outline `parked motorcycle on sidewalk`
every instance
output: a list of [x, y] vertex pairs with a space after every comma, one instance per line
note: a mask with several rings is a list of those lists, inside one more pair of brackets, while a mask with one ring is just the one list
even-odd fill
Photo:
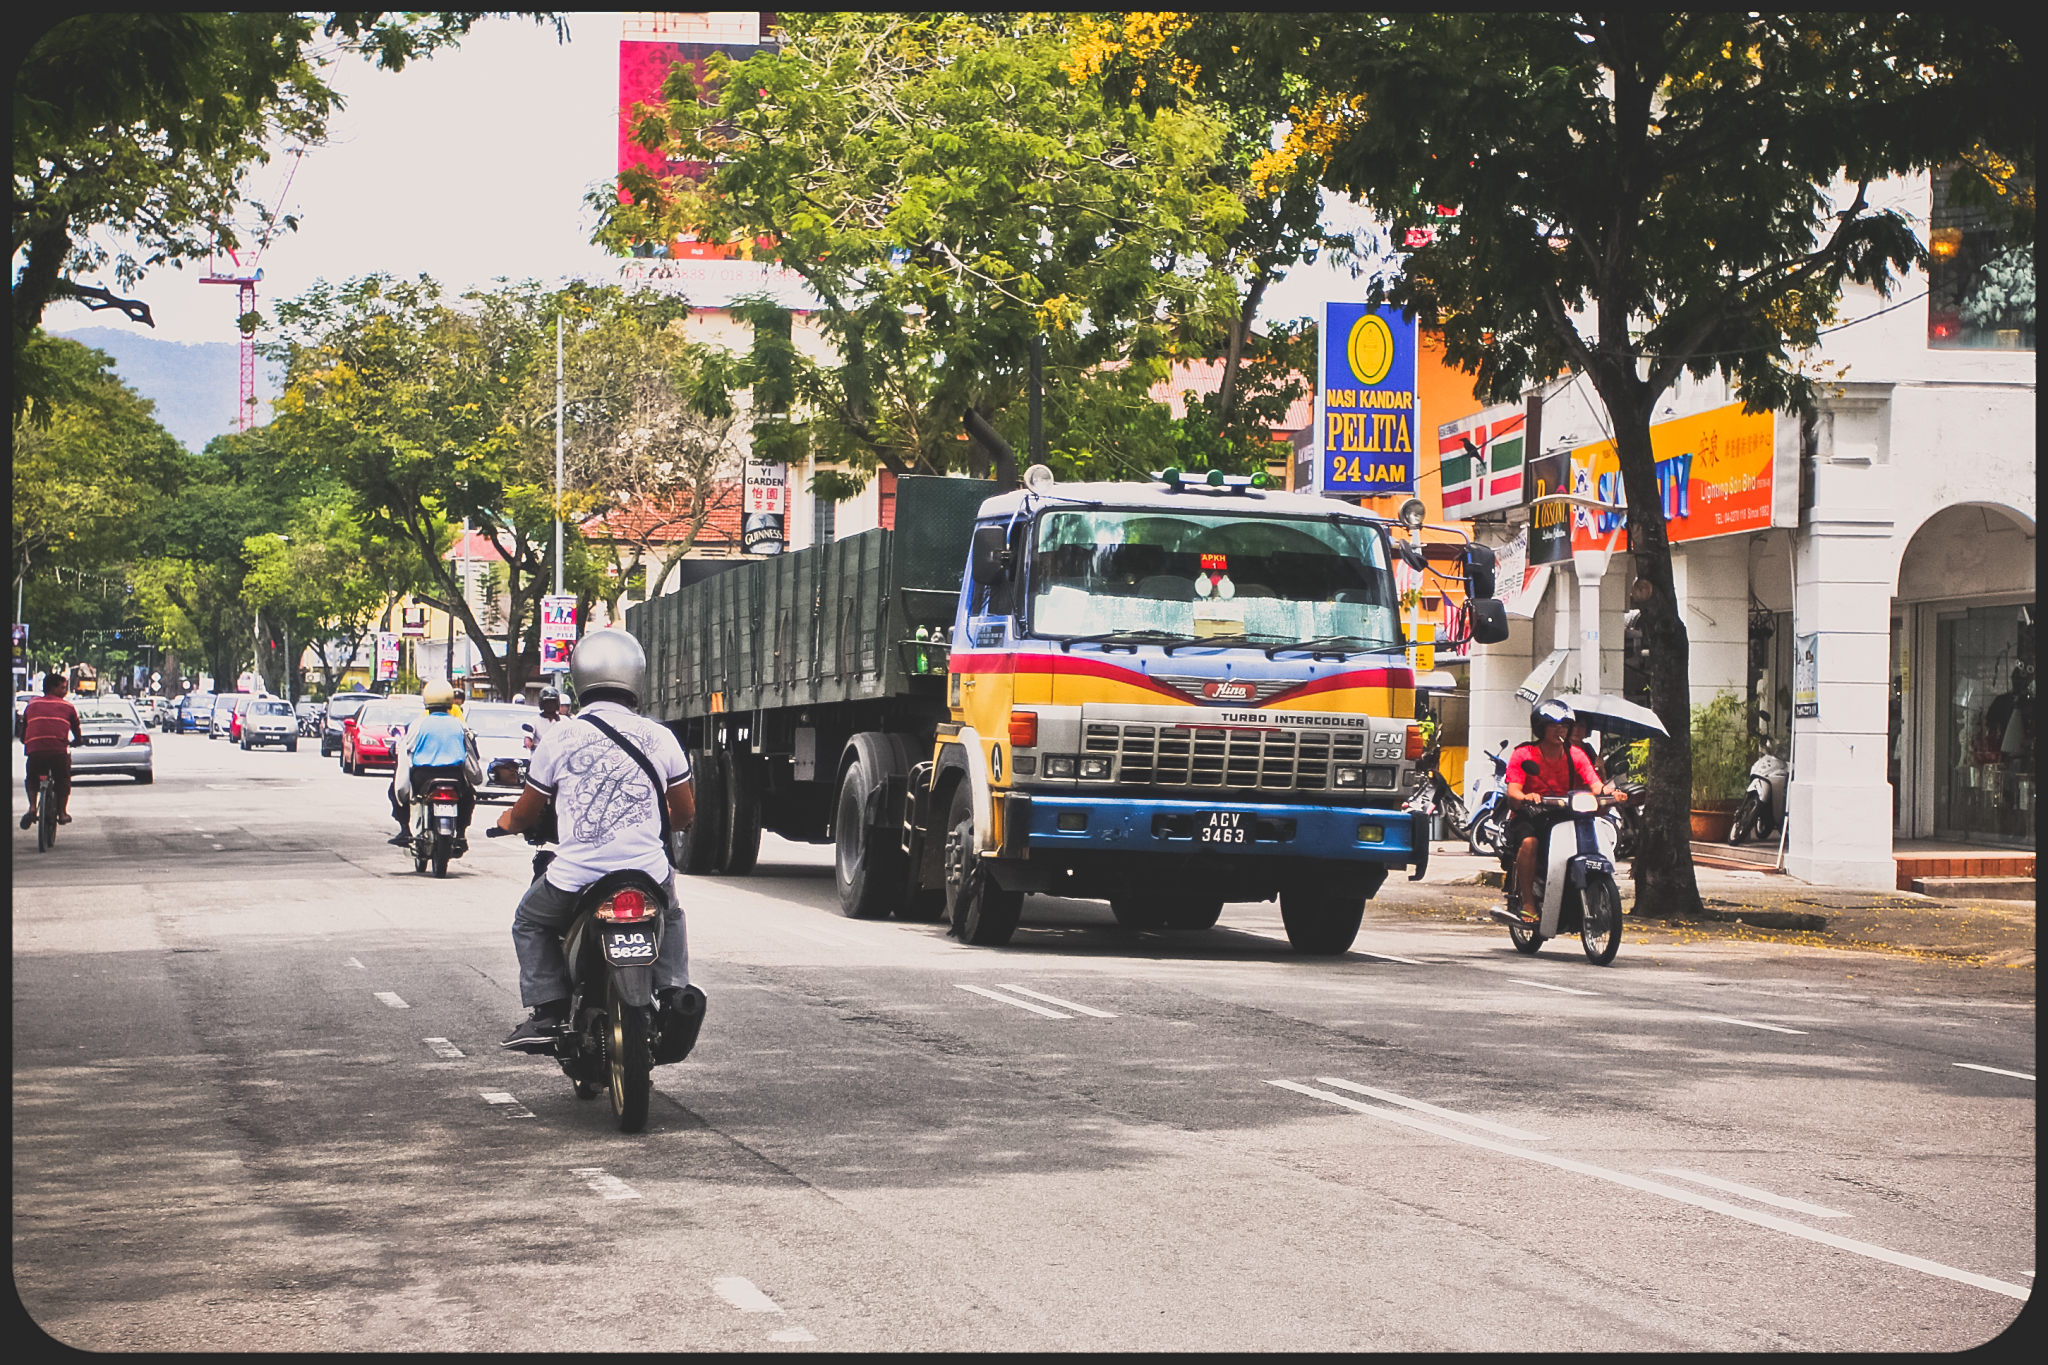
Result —
[[[1776, 834], [1785, 817], [1789, 766], [1776, 753], [1771, 738], [1764, 737], [1759, 741], [1762, 751], [1750, 770], [1747, 790], [1737, 811], [1729, 837], [1730, 845], [1740, 844], [1749, 837], [1766, 838]], [[1769, 718], [1766, 712], [1763, 718], [1767, 723]]]
[[[579, 892], [576, 913], [561, 938], [572, 981], [567, 1017], [548, 1054], [555, 1056], [579, 1099], [589, 1100], [608, 1092], [620, 1132], [640, 1132], [648, 1118], [652, 1067], [683, 1061], [694, 1046], [704, 1018], [704, 994], [693, 986], [683, 989], [683, 1010], [658, 1008], [653, 983], [668, 902], [662, 885], [638, 869], [608, 873]], [[535, 846], [549, 842], [552, 817], [522, 837]], [[555, 855], [545, 849], [534, 856], [534, 876], [542, 875]], [[492, 826], [486, 837], [501, 838], [508, 832]]]
[[1611, 812], [1618, 799], [1582, 790], [1563, 797], [1543, 796], [1541, 803], [1566, 815], [1552, 824], [1538, 859], [1535, 898], [1540, 909], [1538, 924], [1528, 925], [1520, 916], [1521, 899], [1512, 858], [1504, 881], [1504, 905], [1490, 912], [1490, 917], [1507, 925], [1516, 949], [1523, 954], [1536, 954], [1543, 942], [1562, 933], [1578, 933], [1588, 961], [1596, 965], [1611, 964], [1621, 941], [1625, 911], [1614, 877], [1618, 829]]
[[461, 857], [467, 850], [467, 840], [458, 833], [461, 789], [452, 779], [438, 778], [430, 782], [425, 793], [416, 793], [410, 805], [409, 849], [414, 859], [414, 871], [421, 874], [431, 868], [433, 877], [446, 878], [449, 860]]
[[1490, 782], [1483, 785], [1469, 822], [1462, 830], [1467, 840], [1469, 853], [1476, 857], [1493, 857], [1499, 855], [1509, 812], [1507, 804], [1505, 774], [1511, 742], [1503, 741], [1496, 751], [1483, 753], [1494, 771]]

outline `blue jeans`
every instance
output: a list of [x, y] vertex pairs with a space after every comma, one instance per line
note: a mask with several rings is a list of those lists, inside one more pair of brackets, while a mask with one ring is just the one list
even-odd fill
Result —
[[[568, 964], [561, 943], [561, 935], [574, 918], [581, 893], [561, 890], [541, 876], [536, 877], [516, 908], [512, 931], [520, 972], [521, 1003], [529, 1007], [569, 997], [572, 990]], [[673, 873], [664, 886], [667, 902], [659, 954], [653, 969], [656, 990], [688, 985], [687, 948], [683, 914], [676, 897]]]

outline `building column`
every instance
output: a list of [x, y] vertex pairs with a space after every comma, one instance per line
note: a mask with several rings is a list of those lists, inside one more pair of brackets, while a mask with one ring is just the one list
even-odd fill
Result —
[[1890, 385], [1851, 384], [1840, 397], [1824, 400], [1813, 473], [1813, 504], [1796, 542], [1794, 598], [1794, 679], [1808, 669], [1817, 684], [1808, 716], [1795, 704], [1786, 871], [1805, 881], [1874, 891], [1895, 889], [1896, 873], [1892, 857], [1892, 801], [1887, 772], [1889, 622], [1894, 576], [1890, 542], [1894, 528], [1887, 437]]

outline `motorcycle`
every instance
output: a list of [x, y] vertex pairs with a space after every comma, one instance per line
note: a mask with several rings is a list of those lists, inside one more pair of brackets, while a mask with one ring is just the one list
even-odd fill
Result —
[[[1418, 762], [1416, 773], [1421, 780], [1416, 789], [1403, 803], [1403, 809], [1429, 818], [1442, 813], [1451, 828], [1462, 832], [1467, 822], [1467, 814], [1462, 800], [1443, 777], [1438, 766], [1440, 751], [1433, 740]], [[1433, 833], [1433, 818], [1429, 824]]]
[[1500, 854], [1508, 815], [1506, 791], [1507, 754], [1511, 746], [1509, 741], [1503, 741], [1497, 751], [1483, 754], [1494, 770], [1490, 785], [1486, 785], [1469, 822], [1464, 829], [1470, 855], [1491, 857]]
[[[704, 994], [694, 986], [685, 988], [682, 1010], [658, 1009], [653, 984], [668, 903], [662, 885], [642, 871], [610, 872], [579, 892], [575, 915], [561, 937], [572, 983], [567, 1019], [545, 1054], [555, 1056], [579, 1099], [590, 1100], [608, 1091], [620, 1132], [641, 1132], [648, 1116], [652, 1066], [681, 1062], [693, 1048], [704, 1017]], [[552, 841], [552, 811], [548, 820], [523, 836], [536, 847]], [[555, 855], [544, 849], [534, 856], [534, 877], [542, 875]], [[499, 838], [509, 832], [491, 827], [486, 837]]]
[[458, 834], [461, 791], [458, 783], [446, 778], [431, 781], [425, 793], [416, 793], [410, 805], [410, 850], [413, 856], [415, 873], [425, 872], [431, 865], [433, 877], [445, 879], [449, 861], [466, 853], [467, 841]]
[[1535, 896], [1541, 913], [1537, 925], [1526, 924], [1518, 914], [1521, 900], [1512, 859], [1505, 878], [1504, 904], [1490, 912], [1490, 917], [1507, 925], [1518, 953], [1536, 954], [1543, 942], [1562, 933], [1578, 933], [1587, 959], [1595, 965], [1609, 965], [1616, 954], [1622, 935], [1624, 909], [1614, 877], [1618, 830], [1610, 809], [1621, 802], [1583, 790], [1564, 797], [1542, 797], [1542, 804], [1566, 814], [1549, 828], [1543, 857], [1539, 858]]
[[1761, 753], [1750, 770], [1748, 788], [1737, 811], [1729, 837], [1730, 845], [1742, 843], [1748, 837], [1766, 838], [1776, 833], [1785, 816], [1789, 765], [1775, 753], [1772, 741], [1766, 736], [1760, 740]]

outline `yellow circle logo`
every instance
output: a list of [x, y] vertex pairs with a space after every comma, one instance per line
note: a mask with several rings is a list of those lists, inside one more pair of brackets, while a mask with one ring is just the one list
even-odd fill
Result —
[[1358, 383], [1366, 388], [1376, 385], [1385, 379], [1394, 361], [1395, 343], [1390, 328], [1380, 316], [1368, 313], [1354, 325], [1349, 335], [1347, 349], [1351, 368]]

